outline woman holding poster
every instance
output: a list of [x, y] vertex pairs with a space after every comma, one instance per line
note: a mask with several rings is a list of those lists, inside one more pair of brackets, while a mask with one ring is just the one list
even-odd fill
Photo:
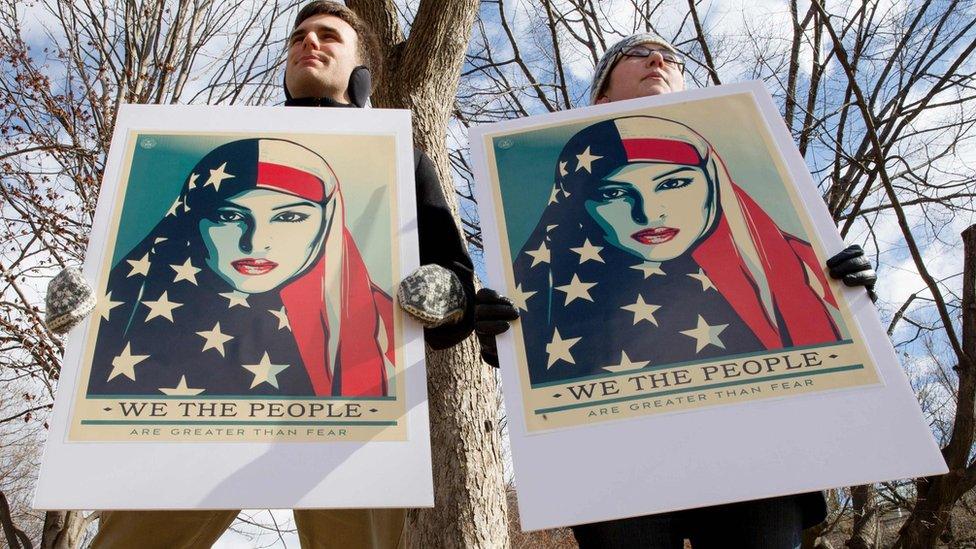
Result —
[[391, 298], [373, 283], [345, 222], [340, 183], [327, 162], [315, 152], [293, 142], [279, 139], [243, 139], [224, 144], [207, 153], [191, 171], [176, 202], [144, 239], [111, 270], [88, 391], [97, 395], [205, 394], [210, 395], [383, 396], [388, 393], [388, 369], [393, 362]]

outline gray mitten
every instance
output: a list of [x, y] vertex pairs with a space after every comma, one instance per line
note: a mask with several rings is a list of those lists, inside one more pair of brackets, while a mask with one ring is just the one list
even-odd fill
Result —
[[82, 320], [94, 309], [96, 302], [94, 291], [83, 277], [81, 271], [76, 268], [66, 268], [57, 274], [48, 286], [46, 294], [46, 316], [45, 323], [53, 333], [64, 333], [68, 331]]
[[420, 267], [408, 276], [400, 283], [397, 294], [398, 303], [405, 311], [420, 322], [424, 327], [431, 328], [456, 322], [462, 318], [465, 308], [465, 296], [463, 287], [457, 276], [451, 271], [439, 265], [429, 264]]

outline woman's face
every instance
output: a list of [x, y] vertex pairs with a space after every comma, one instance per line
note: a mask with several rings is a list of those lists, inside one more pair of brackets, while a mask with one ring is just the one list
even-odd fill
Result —
[[608, 242], [647, 261], [661, 262], [676, 258], [685, 252], [706, 231], [711, 204], [708, 180], [701, 168], [679, 164], [642, 162], [627, 164], [604, 178], [588, 195], [585, 202], [586, 211], [601, 227]]
[[238, 291], [248, 293], [262, 293], [276, 288], [299, 273], [317, 248], [323, 221], [323, 209], [321, 205], [293, 195], [262, 189], [255, 189], [242, 192], [229, 198], [210, 216], [202, 219], [199, 225], [200, 233], [208, 252], [207, 264], [216, 273]]

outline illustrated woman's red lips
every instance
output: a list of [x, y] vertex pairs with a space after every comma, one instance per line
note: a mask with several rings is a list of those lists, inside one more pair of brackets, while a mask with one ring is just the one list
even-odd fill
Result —
[[670, 241], [679, 233], [679, 229], [668, 227], [658, 227], [641, 230], [631, 235], [633, 239], [644, 244], [651, 245], [661, 244]]
[[248, 258], [232, 262], [232, 266], [240, 273], [246, 275], [262, 275], [269, 272], [278, 266], [278, 264], [272, 261], [264, 259]]

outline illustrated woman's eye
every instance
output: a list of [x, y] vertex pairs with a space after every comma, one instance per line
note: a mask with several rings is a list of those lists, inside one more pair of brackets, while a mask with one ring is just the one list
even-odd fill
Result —
[[227, 223], [239, 222], [244, 220], [245, 218], [243, 214], [235, 210], [218, 210], [215, 217], [218, 222]]
[[288, 211], [276, 215], [272, 219], [272, 221], [290, 223], [295, 223], [303, 221], [309, 217], [309, 215], [303, 213]]
[[598, 195], [601, 199], [606, 200], [610, 200], [624, 197], [628, 194], [624, 189], [617, 187], [609, 187], [598, 190]]
[[687, 186], [691, 184], [693, 180], [692, 178], [670, 178], [662, 182], [657, 185], [656, 190], [660, 191], [663, 190], [668, 190], [680, 188]]

